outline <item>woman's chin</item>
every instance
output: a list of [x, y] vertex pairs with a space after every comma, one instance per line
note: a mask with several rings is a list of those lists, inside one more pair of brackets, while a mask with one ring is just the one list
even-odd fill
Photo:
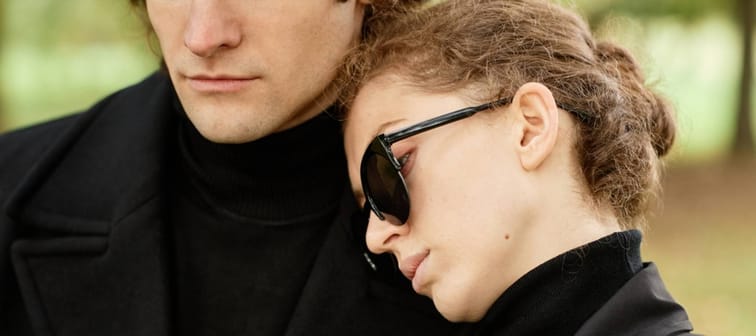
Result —
[[475, 308], [470, 305], [459, 302], [453, 302], [456, 300], [443, 300], [436, 297], [432, 297], [435, 307], [445, 319], [451, 322], [477, 322], [481, 320], [487, 311], [487, 308]]

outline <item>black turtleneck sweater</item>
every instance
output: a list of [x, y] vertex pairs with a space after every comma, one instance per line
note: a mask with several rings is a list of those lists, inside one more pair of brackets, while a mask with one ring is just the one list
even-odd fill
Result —
[[178, 150], [174, 156], [170, 221], [173, 235], [175, 331], [177, 335], [280, 335], [284, 332], [326, 233], [335, 215], [339, 199], [346, 186], [347, 176], [339, 123], [322, 115], [294, 128], [250, 143], [236, 145], [216, 144], [204, 139], [184, 116], [178, 134]]
[[574, 335], [583, 323], [643, 267], [640, 255], [641, 234], [636, 229], [612, 234], [593, 242], [560, 255], [540, 265], [520, 278], [498, 298], [481, 321], [464, 334], [485, 335], [547, 335], [551, 336]]

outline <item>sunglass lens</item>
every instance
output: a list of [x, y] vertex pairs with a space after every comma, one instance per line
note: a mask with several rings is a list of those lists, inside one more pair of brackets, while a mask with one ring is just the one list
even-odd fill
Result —
[[409, 203], [408, 194], [403, 180], [391, 163], [385, 156], [374, 153], [366, 158], [367, 162], [365, 161], [367, 190], [375, 205], [385, 217], [394, 217], [401, 223], [405, 222], [409, 214]]

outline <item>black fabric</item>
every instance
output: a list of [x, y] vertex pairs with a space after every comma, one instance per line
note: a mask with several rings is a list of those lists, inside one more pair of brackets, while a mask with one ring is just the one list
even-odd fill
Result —
[[642, 263], [640, 255], [641, 234], [636, 229], [613, 234], [560, 255], [540, 265], [522, 277], [502, 294], [479, 323], [466, 328], [462, 334], [479, 335], [572, 335], [583, 336], [606, 335], [629, 336], [661, 335], [678, 336], [691, 335], [692, 327], [685, 311], [666, 290], [655, 266], [651, 263]]
[[183, 174], [180, 183], [188, 185], [189, 191], [199, 203], [205, 203], [221, 216], [231, 219], [252, 219], [260, 224], [283, 225], [305, 222], [332, 213], [348, 180], [340, 124], [326, 114], [322, 114], [299, 126], [249, 143], [232, 145], [214, 143], [204, 138], [186, 118], [182, 118], [179, 140], [179, 152], [177, 172]]
[[[172, 104], [174, 93], [167, 75], [155, 74], [141, 83], [111, 95], [84, 113], [0, 136], [0, 335], [51, 335], [62, 336], [110, 335], [178, 335], [175, 326], [175, 281], [170, 205], [180, 198], [171, 198], [170, 183], [175, 173], [171, 164], [178, 124]], [[317, 233], [320, 246], [306, 255], [313, 260], [311, 269], [300, 288], [289, 288], [300, 293], [291, 310], [276, 319], [287, 321], [281, 335], [452, 335], [457, 327], [441, 319], [429, 300], [404, 289], [380, 282], [371, 272], [350, 232], [350, 218], [357, 208], [351, 193], [345, 189], [341, 194], [335, 218]], [[263, 273], [281, 266], [272, 262], [258, 265]], [[265, 230], [288, 230], [298, 225], [265, 226]], [[259, 303], [254, 308], [256, 312], [269, 311], [272, 307]]]
[[620, 288], [642, 268], [640, 253], [641, 234], [636, 229], [613, 234], [567, 252], [544, 263], [527, 273], [510, 286], [491, 307], [474, 331], [475, 335], [574, 335], [581, 325], [596, 311]]
[[610, 335], [617, 336], [643, 336], [647, 335], [662, 336], [685, 336], [692, 335], [693, 328], [683, 307], [677, 303], [667, 291], [656, 267], [653, 263], [645, 263], [644, 268], [629, 281], [614, 295], [576, 332], [576, 336]]
[[168, 110], [167, 92], [173, 91], [166, 77], [155, 74], [139, 85], [109, 96], [84, 113], [3, 135], [0, 139], [0, 182], [2, 211], [0, 217], [0, 255], [1, 265], [0, 312], [12, 311], [16, 317], [0, 324], [0, 334], [23, 335], [164, 335], [169, 333], [166, 281], [166, 265], [163, 230], [160, 213], [164, 205], [159, 189], [164, 178], [165, 131], [172, 122], [172, 115], [158, 112]]
[[[338, 123], [323, 114], [295, 128], [251, 143], [236, 145], [215, 144], [203, 138], [188, 120], [183, 119], [178, 142], [180, 149], [174, 163], [173, 191], [170, 222], [173, 228], [176, 295], [175, 299], [177, 331], [181, 335], [282, 335], [309, 274], [315, 258], [330, 224], [333, 220], [346, 179], [345, 163]], [[263, 311], [257, 307], [269, 307]]]

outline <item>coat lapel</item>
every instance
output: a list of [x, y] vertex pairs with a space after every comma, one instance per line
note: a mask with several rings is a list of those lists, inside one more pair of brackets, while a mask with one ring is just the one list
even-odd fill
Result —
[[167, 134], [172, 134], [170, 83], [165, 76], [157, 74], [136, 86], [113, 95], [78, 117], [74, 124], [40, 160], [6, 203], [6, 210], [15, 228], [10, 254], [18, 285], [35, 332], [39, 335], [152, 335], [167, 334], [170, 327], [167, 264], [164, 224], [162, 220], [163, 198], [161, 191]]

